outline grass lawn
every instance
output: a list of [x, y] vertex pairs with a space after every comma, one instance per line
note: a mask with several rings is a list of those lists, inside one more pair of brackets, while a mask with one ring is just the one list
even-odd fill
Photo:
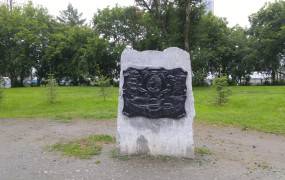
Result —
[[[208, 88], [194, 88], [195, 104], [197, 114], [196, 119], [197, 121], [223, 125], [232, 125], [244, 128], [255, 129], [260, 131], [281, 134], [285, 134], [285, 86], [273, 87], [259, 86], [252, 86], [248, 87], [231, 87], [233, 93], [228, 104], [221, 106], [215, 105], [215, 93], [214, 89]], [[115, 119], [117, 112], [117, 104], [118, 88], [108, 88], [108, 96], [106, 102], [100, 95], [98, 88], [90, 87], [58, 87], [58, 103], [50, 105], [47, 101], [47, 88], [17, 88], [4, 90], [4, 101], [0, 106], [0, 118], [47, 118], [65, 120], [80, 118], [87, 119]]]
[[66, 120], [78, 118], [89, 119], [106, 119], [115, 118], [117, 113], [117, 88], [111, 88], [107, 90], [108, 94], [109, 94], [105, 102], [102, 96], [100, 96], [100, 89], [92, 87], [58, 87], [57, 90], [57, 102], [54, 104], [48, 104], [47, 94], [48, 94], [47, 88], [14, 88], [5, 90], [4, 95], [4, 102], [0, 106], [0, 118], [49, 118], [62, 120]]
[[231, 89], [233, 93], [229, 101], [230, 102], [223, 106], [218, 106], [213, 103], [214, 99], [215, 91], [207, 88], [198, 88], [194, 90], [195, 97], [196, 117], [198, 121], [211, 123], [225, 125], [230, 125], [239, 126], [243, 128], [255, 129], [260, 131], [273, 133], [280, 134], [285, 134], [285, 86], [277, 86], [273, 87], [265, 86], [250, 86], [248, 87], [232, 87]]

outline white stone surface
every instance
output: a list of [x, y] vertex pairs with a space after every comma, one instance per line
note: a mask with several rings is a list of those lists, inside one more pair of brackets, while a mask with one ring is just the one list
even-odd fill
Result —
[[[136, 154], [147, 153], [151, 155], [161, 155], [192, 158], [194, 157], [194, 151], [193, 132], [192, 125], [195, 114], [193, 93], [192, 90], [192, 75], [190, 57], [188, 52], [178, 48], [169, 48], [163, 51], [147, 51], [139, 52], [131, 49], [127, 49], [122, 53], [121, 60], [120, 86], [119, 95], [119, 100], [117, 130], [118, 147], [121, 154]], [[123, 71], [130, 67], [141, 68], [151, 67], [149, 68], [160, 68], [162, 67], [168, 69], [181, 68], [188, 72], [187, 81], [187, 97], [185, 105], [186, 113], [187, 115], [183, 118], [176, 120], [166, 118], [156, 119], [150, 119], [141, 117], [130, 118], [122, 114], [123, 106], [122, 87], [124, 83]]]

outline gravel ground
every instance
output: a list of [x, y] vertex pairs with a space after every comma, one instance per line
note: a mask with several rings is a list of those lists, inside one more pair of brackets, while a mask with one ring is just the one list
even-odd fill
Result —
[[106, 134], [115, 135], [116, 129], [116, 125], [114, 121], [83, 121], [79, 120], [68, 123], [62, 123], [53, 121], [41, 120], [0, 120], [0, 180], [192, 180], [252, 180], [256, 179], [260, 180], [285, 180], [285, 137], [251, 131], [243, 131], [237, 128], [215, 126], [203, 124], [195, 124], [195, 138], [196, 146], [201, 147], [206, 146], [213, 154], [204, 156], [198, 154], [194, 160], [173, 159], [142, 157], [132, 157], [127, 160], [118, 159], [111, 157], [111, 152], [116, 146], [112, 145], [105, 146], [102, 154], [89, 160], [83, 160], [62, 156], [61, 154], [47, 151], [46, 146], [59, 142], [87, 136], [91, 134]]

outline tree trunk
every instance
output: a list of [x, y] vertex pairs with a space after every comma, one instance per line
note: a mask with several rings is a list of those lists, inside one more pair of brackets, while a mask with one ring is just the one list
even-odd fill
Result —
[[189, 43], [190, 39], [190, 28], [191, 18], [190, 20], [191, 16], [191, 1], [193, 0], [186, 0], [186, 15], [185, 20], [184, 35], [184, 46], [185, 50], [189, 52], [190, 51], [190, 47]]
[[18, 86], [18, 82], [17, 77], [11, 74], [10, 73], [11, 85], [13, 87], [17, 87]]
[[11, 12], [13, 8], [13, 0], [7, 0], [7, 7], [8, 7]]
[[[20, 87], [24, 87], [24, 83], [25, 77], [22, 73], [20, 76], [20, 81], [18, 83], [19, 88]], [[31, 84], [30, 83], [30, 85], [31, 85]]]
[[37, 86], [41, 86], [42, 78], [43, 77], [39, 76], [37, 78]]
[[10, 11], [12, 11], [13, 7], [13, 0], [10, 0]]
[[275, 70], [272, 70], [271, 77], [273, 86], [276, 82], [276, 80], [275, 82], [276, 78], [276, 74]]

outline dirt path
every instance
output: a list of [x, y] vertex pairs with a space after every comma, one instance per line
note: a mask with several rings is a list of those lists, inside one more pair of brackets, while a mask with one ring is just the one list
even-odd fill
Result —
[[[65, 157], [53, 152], [47, 152], [45, 148], [46, 146], [57, 142], [86, 136], [92, 134], [106, 134], [115, 135], [116, 127], [114, 121], [75, 121], [71, 123], [60, 123], [52, 121], [38, 120], [29, 121], [25, 120], [0, 120], [0, 180], [92, 180], [191, 180], [241, 180], [246, 179], [281, 180], [285, 180], [285, 137], [249, 131], [242, 131], [236, 128], [229, 128], [198, 124], [195, 125], [195, 141], [198, 147], [207, 146], [213, 154], [205, 156], [198, 156], [193, 160], [161, 159], [141, 158], [137, 157], [126, 160], [113, 159], [110, 152], [115, 148], [115, 144], [104, 148], [102, 155], [93, 158], [89, 160], [82, 160]], [[96, 161], [100, 161], [99, 165]]]

